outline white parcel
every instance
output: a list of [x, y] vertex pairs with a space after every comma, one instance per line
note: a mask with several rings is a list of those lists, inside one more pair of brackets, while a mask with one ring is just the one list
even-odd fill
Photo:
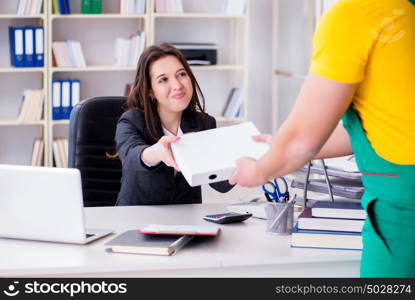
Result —
[[179, 141], [170, 145], [175, 159], [180, 169], [190, 186], [197, 186], [227, 180], [230, 178], [236, 169], [236, 160], [241, 157], [246, 156], [258, 159], [262, 156], [269, 150], [269, 146], [265, 143], [253, 141], [251, 136], [261, 134], [252, 122], [245, 122], [234, 126], [222, 127], [204, 131], [183, 135]]

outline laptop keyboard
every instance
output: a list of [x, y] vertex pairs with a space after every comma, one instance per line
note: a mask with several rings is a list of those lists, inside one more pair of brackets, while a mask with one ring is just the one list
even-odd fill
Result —
[[85, 238], [88, 238], [95, 235], [96, 234], [88, 234], [88, 232], [85, 236], [87, 237]]

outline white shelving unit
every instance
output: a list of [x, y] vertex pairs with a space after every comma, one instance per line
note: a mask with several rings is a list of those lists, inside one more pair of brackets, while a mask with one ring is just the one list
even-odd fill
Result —
[[[250, 0], [246, 0], [246, 12], [241, 15], [225, 15], [221, 10], [224, 0], [212, 0], [208, 1], [194, 0], [183, 0], [183, 13], [177, 13], [171, 14], [154, 12], [155, 1], [151, 1], [151, 8], [150, 23], [152, 32], [150, 42], [151, 44], [164, 42], [189, 43], [212, 43], [218, 45], [218, 64], [211, 66], [191, 66], [206, 98], [206, 106], [208, 113], [214, 115], [219, 125], [229, 123], [236, 123], [247, 119], [248, 95], [247, 91], [248, 81], [248, 56]], [[243, 92], [243, 113], [240, 118], [227, 119], [220, 116], [231, 87], [241, 87]], [[213, 88], [212, 78], [216, 79]], [[197, 32], [204, 34], [195, 34]]]
[[[16, 15], [18, 1], [8, 0], [4, 0], [0, 2], [0, 40], [5, 42], [0, 43], [0, 148], [0, 163], [21, 164], [25, 165], [30, 164], [34, 139], [39, 138], [47, 139], [47, 120], [36, 122], [26, 122], [24, 123], [17, 121], [17, 117], [23, 96], [22, 95], [23, 90], [28, 89], [44, 89], [46, 98], [48, 96], [46, 87], [48, 83], [46, 67], [38, 68], [15, 68], [10, 66], [8, 26], [44, 26], [46, 31], [47, 14], [43, 13], [38, 15]], [[47, 109], [46, 102], [43, 109]], [[46, 11], [44, 7], [43, 12]]]
[[[18, 68], [10, 67], [9, 52], [9, 43], [0, 44], [0, 82], [14, 82], [15, 92], [8, 92], [9, 86], [0, 85], [0, 117], [6, 106], [5, 119], [0, 119], [0, 163], [30, 164], [31, 153], [34, 138], [42, 136], [45, 142], [45, 166], [53, 166], [52, 141], [56, 138], [68, 136], [69, 120], [53, 121], [51, 114], [51, 97], [52, 79], [81, 79], [81, 99], [99, 96], [118, 96], [124, 94], [125, 85], [132, 82], [135, 75], [136, 67], [114, 67], [115, 39], [119, 37], [126, 38], [138, 30], [146, 32], [146, 45], [164, 42], [199, 43], [215, 43], [218, 47], [218, 64], [209, 66], [192, 66], [206, 99], [206, 108], [208, 113], [215, 116], [219, 124], [240, 122], [247, 119], [248, 95], [247, 91], [248, 75], [249, 9], [251, 0], [246, 0], [246, 12], [241, 15], [225, 15], [221, 11], [224, 0], [183, 0], [184, 14], [155, 13], [155, 0], [146, 0], [146, 14], [120, 14], [120, 0], [103, 0], [103, 14], [81, 14], [81, 0], [71, 0], [72, 15], [63, 15], [53, 14], [52, 0], [44, 0], [43, 13], [38, 16], [16, 14], [18, 0], [1, 0], [0, 5], [0, 32], [3, 40], [8, 41], [7, 26], [43, 25], [45, 29], [45, 68]], [[17, 115], [16, 111], [20, 105], [22, 91], [27, 88], [45, 88], [45, 121], [28, 124], [22, 124], [10, 118]], [[87, 65], [85, 68], [54, 67], [51, 47], [53, 41], [62, 41], [66, 39], [80, 40]], [[243, 92], [244, 108], [241, 117], [228, 119], [220, 117], [231, 87], [241, 87]], [[16, 153], [14, 143], [4, 149], [5, 141], [24, 136], [24, 142], [20, 152]], [[12, 132], [3, 135], [3, 132]]]

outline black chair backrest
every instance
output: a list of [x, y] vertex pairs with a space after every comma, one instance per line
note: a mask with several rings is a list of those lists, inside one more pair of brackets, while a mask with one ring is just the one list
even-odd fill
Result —
[[70, 116], [68, 166], [71, 168], [77, 168], [81, 171], [84, 206], [111, 206], [115, 205], [120, 188], [120, 181], [122, 174], [122, 169], [121, 162], [116, 154], [115, 143], [114, 139], [117, 122], [123, 112], [126, 101], [126, 97], [96, 97], [82, 101], [73, 108]]

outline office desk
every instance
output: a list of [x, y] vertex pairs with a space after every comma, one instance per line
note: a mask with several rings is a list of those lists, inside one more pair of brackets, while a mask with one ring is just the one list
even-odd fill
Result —
[[79, 277], [250, 277], [359, 277], [360, 251], [308, 249], [290, 248], [290, 236], [277, 236], [265, 233], [265, 220], [251, 218], [242, 223], [220, 225], [222, 230], [218, 237], [191, 242], [173, 256], [157, 256], [108, 253], [104, 244], [118, 234], [130, 229], [140, 228], [151, 223], [176, 224], [209, 224], [201, 218], [207, 214], [220, 213], [225, 211], [224, 204], [195, 204], [189, 205], [117, 207], [85, 208], [85, 217], [88, 228], [112, 228], [116, 233], [87, 245], [76, 245], [6, 239], [0, 239], [0, 276]]

